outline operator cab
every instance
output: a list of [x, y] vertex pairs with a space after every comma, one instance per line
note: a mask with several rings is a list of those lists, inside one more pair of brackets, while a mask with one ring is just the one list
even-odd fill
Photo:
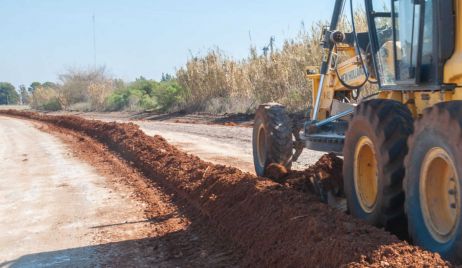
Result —
[[441, 87], [443, 83], [443, 70], [444, 64], [450, 57], [454, 50], [454, 38], [455, 21], [454, 16], [447, 16], [447, 14], [454, 14], [453, 5], [453, 0], [371, 0], [365, 1], [371, 46], [375, 56], [373, 60], [376, 68], [380, 89], [403, 90], [414, 88], [418, 86], [430, 90]]

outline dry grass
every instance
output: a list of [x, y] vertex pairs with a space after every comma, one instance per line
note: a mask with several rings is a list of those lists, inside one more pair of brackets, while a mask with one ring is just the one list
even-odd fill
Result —
[[108, 98], [112, 93], [114, 89], [113, 81], [108, 79], [104, 79], [99, 81], [91, 82], [88, 87], [88, 97], [91, 110], [96, 111], [101, 111], [105, 110], [107, 106], [107, 102]]
[[35, 90], [32, 94], [32, 98], [30, 105], [32, 108], [42, 110], [60, 110], [62, 107], [59, 100], [59, 91], [57, 88], [53, 88], [40, 86], [35, 89]]
[[101, 111], [105, 110], [108, 97], [114, 90], [114, 80], [107, 75], [104, 67], [92, 69], [71, 69], [60, 75], [61, 84], [53, 84], [53, 86], [39, 86], [31, 93], [31, 107], [35, 109], [44, 110], [59, 110], [92, 111]]
[[[266, 55], [258, 54], [256, 48], [252, 47], [248, 58], [238, 61], [228, 57], [219, 49], [210, 50], [208, 54], [202, 57], [195, 57], [190, 59], [185, 66], [177, 71], [177, 77], [180, 84], [185, 88], [187, 93], [185, 107], [191, 110], [208, 110], [212, 112], [247, 112], [254, 109], [260, 102], [277, 101], [286, 105], [289, 109], [294, 110], [306, 109], [309, 105], [311, 86], [305, 78], [304, 70], [306, 66], [319, 64], [320, 49], [317, 41], [320, 33], [321, 28], [319, 24], [312, 27], [311, 32], [300, 31], [296, 38], [284, 41], [282, 48], [271, 51]], [[217, 111], [216, 101], [221, 101], [224, 107], [228, 107], [223, 111]]]
[[70, 69], [59, 76], [61, 83], [58, 89], [60, 104], [64, 110], [69, 110], [71, 106], [77, 103], [86, 103], [89, 109], [95, 111], [100, 111], [104, 110], [105, 99], [113, 92], [114, 88], [111, 78], [108, 76], [104, 67], [99, 68], [90, 69]]
[[[321, 58], [321, 51], [319, 45], [319, 40], [323, 22], [314, 24], [308, 32], [304, 27], [299, 31], [298, 36], [292, 39], [285, 40], [281, 48], [270, 51], [266, 55], [258, 53], [255, 47], [251, 48], [249, 55], [246, 59], [238, 61], [226, 56], [219, 48], [210, 50], [205, 56], [190, 58], [184, 67], [178, 70], [176, 74], [179, 82], [186, 90], [186, 94], [183, 108], [192, 111], [206, 111], [214, 113], [221, 112], [248, 112], [253, 110], [261, 103], [272, 101], [282, 103], [291, 111], [307, 110], [311, 105], [312, 91], [310, 82], [306, 80], [304, 71], [307, 66], [319, 66]], [[355, 13], [357, 31], [367, 31], [367, 25], [363, 11], [359, 10]], [[345, 16], [341, 22], [340, 30], [351, 31], [351, 24]]]

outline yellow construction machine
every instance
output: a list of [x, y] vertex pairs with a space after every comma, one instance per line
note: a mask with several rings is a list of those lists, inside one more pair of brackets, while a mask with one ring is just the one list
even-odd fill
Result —
[[[289, 168], [303, 148], [336, 153], [344, 158], [343, 174], [345, 195], [349, 214], [390, 231], [406, 229], [411, 240], [416, 244], [452, 260], [462, 261], [462, 36], [462, 0], [363, 0], [360, 7], [354, 7], [354, 1], [336, 0], [332, 19], [329, 27], [324, 29], [322, 37], [322, 65], [318, 68], [308, 68], [306, 75], [313, 83], [313, 99], [311, 115], [300, 125], [291, 120], [282, 105], [271, 103], [261, 105], [257, 110], [253, 134], [254, 163], [257, 175], [264, 176], [267, 167], [274, 163]], [[357, 31], [356, 12], [362, 6], [368, 29], [362, 32]], [[340, 20], [346, 16], [351, 20], [351, 32], [340, 31]], [[376, 93], [368, 95], [363, 92], [372, 85], [379, 89]]]

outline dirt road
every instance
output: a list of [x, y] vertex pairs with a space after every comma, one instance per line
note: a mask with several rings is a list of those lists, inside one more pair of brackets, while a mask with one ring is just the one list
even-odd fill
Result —
[[87, 140], [51, 130], [46, 125], [7, 117], [0, 116], [0, 226], [0, 267], [15, 267], [68, 266], [89, 267], [110, 265], [157, 266], [212, 265], [216, 263], [231, 265], [238, 259], [233, 253], [200, 227], [195, 227], [196, 219], [178, 208], [171, 198], [155, 185], [148, 185], [139, 174], [118, 159], [106, 154], [106, 149]]
[[[189, 153], [194, 154], [205, 160], [224, 165], [233, 166], [248, 172], [254, 173], [252, 154], [252, 128], [239, 126], [226, 126], [205, 124], [183, 123], [143, 120], [130, 120], [130, 118], [108, 113], [87, 113], [78, 115], [84, 118], [101, 120], [108, 122], [114, 121], [121, 122], [131, 122], [139, 125], [144, 132], [149, 135], [160, 135], [172, 144]], [[310, 150], [304, 150], [298, 161], [293, 164], [293, 169], [303, 169], [310, 165], [314, 164], [324, 153]]]

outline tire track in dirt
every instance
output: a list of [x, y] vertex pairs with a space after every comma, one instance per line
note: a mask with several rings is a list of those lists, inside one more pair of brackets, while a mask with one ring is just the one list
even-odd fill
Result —
[[159, 136], [149, 137], [133, 124], [106, 123], [99, 121], [91, 121], [76, 117], [62, 116], [53, 117], [32, 113], [9, 111], [8, 114], [44, 121], [94, 137], [137, 167], [152, 179], [175, 192], [209, 219], [210, 223], [223, 235], [229, 238], [244, 251], [243, 265], [254, 266], [308, 267], [312, 266], [325, 267], [349, 266], [353, 267], [414, 266], [446, 266], [450, 264], [442, 260], [438, 254], [429, 253], [400, 240], [386, 232], [371, 226], [320, 203], [317, 197], [299, 192], [287, 187], [233, 168], [210, 163], [176, 149]]

